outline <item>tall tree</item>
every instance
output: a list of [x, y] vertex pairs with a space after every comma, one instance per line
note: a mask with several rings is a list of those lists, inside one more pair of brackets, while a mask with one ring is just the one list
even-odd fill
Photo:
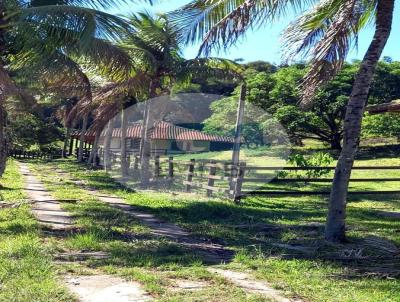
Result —
[[[127, 34], [121, 45], [131, 56], [136, 70], [132, 71], [132, 76], [111, 86], [108, 92], [104, 95], [103, 100], [107, 102], [111, 99], [117, 100], [117, 96], [121, 96], [121, 91], [125, 91], [126, 96], [134, 96], [142, 100], [147, 98], [150, 99], [163, 95], [169, 94], [174, 83], [184, 83], [189, 81], [192, 77], [202, 75], [206, 76], [211, 74], [223, 77], [238, 77], [239, 66], [232, 61], [216, 58], [200, 58], [187, 60], [182, 56], [181, 49], [181, 41], [182, 37], [179, 31], [172, 27], [166, 16], [152, 16], [147, 13], [139, 13], [130, 17], [130, 24], [134, 31]], [[148, 182], [148, 164], [151, 151], [149, 139], [146, 134], [146, 130], [153, 126], [146, 123], [149, 112], [149, 106], [144, 106], [143, 131], [140, 144], [141, 170], [144, 174], [141, 178], [144, 185]], [[143, 89], [143, 83], [145, 83], [145, 89]]]
[[[395, 0], [322, 0], [291, 24], [285, 34], [286, 38], [285, 49], [289, 51], [287, 56], [294, 56], [300, 53], [311, 58], [310, 67], [304, 79], [302, 87], [303, 99], [303, 105], [309, 106], [319, 87], [334, 77], [342, 68], [353, 41], [356, 41], [360, 30], [373, 21], [375, 25], [375, 32], [371, 43], [362, 61], [354, 82], [347, 106], [344, 123], [344, 132], [343, 147], [337, 165], [331, 191], [325, 234], [326, 239], [333, 242], [345, 240], [345, 224], [346, 202], [351, 171], [359, 143], [362, 117], [377, 64], [391, 32], [394, 4]], [[188, 41], [203, 39], [200, 49], [200, 53], [207, 54], [214, 48], [226, 47], [234, 43], [253, 25], [271, 21], [275, 18], [282, 16], [291, 6], [297, 9], [304, 4], [309, 4], [314, 1], [298, 1], [218, 0], [194, 0], [172, 14], [173, 19], [181, 29], [186, 31]]]
[[362, 118], [368, 98], [368, 94], [371, 86], [375, 69], [389, 37], [391, 30], [394, 7], [394, 0], [378, 0], [376, 7], [376, 18], [375, 33], [372, 41], [361, 63], [360, 69], [356, 77], [347, 107], [344, 124], [344, 133], [343, 148], [338, 161], [329, 202], [329, 207], [325, 235], [328, 240], [341, 242], [345, 240], [345, 217], [348, 186], [355, 155], [360, 141], [361, 127]]
[[[115, 0], [101, 0], [97, 1], [89, 0], [43, 0], [39, 1], [7, 0], [0, 0], [0, 112], [0, 175], [4, 169], [6, 156], [6, 141], [4, 127], [5, 116], [4, 103], [10, 95], [20, 95], [21, 91], [10, 76], [9, 67], [14, 63], [39, 61], [49, 57], [62, 50], [63, 53], [72, 53], [77, 56], [90, 54], [93, 60], [104, 61], [104, 51], [110, 44], [102, 42], [106, 39], [117, 39], [116, 33], [121, 31], [129, 25], [119, 17], [98, 10], [98, 8], [106, 8], [121, 1]], [[117, 69], [124, 65], [118, 64]]]
[[56, 115], [61, 122], [65, 129], [65, 134], [62, 153], [62, 157], [64, 158], [68, 156], [68, 148], [70, 140], [71, 130], [72, 126], [67, 123], [68, 115], [69, 115], [77, 100], [76, 98], [67, 98], [61, 105], [58, 109], [56, 113]]

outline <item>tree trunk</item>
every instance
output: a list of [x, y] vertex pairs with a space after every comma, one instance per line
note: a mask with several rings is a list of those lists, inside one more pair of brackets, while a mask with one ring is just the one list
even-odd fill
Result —
[[331, 149], [337, 150], [341, 150], [342, 148], [341, 144], [342, 138], [339, 134], [337, 135], [333, 135], [330, 140], [329, 143], [331, 147]]
[[145, 104], [143, 122], [143, 127], [141, 133], [140, 156], [140, 160], [141, 166], [140, 164], [141, 178], [141, 185], [145, 187], [149, 184], [150, 176], [150, 165], [151, 149], [151, 145], [149, 135], [149, 129], [150, 125], [149, 124], [150, 106], [149, 99]]
[[96, 159], [98, 155], [98, 146], [101, 133], [101, 130], [97, 130], [95, 136], [94, 142], [92, 147], [88, 161], [88, 164], [93, 164], [91, 165], [96, 166]]
[[103, 157], [104, 165], [103, 163], [106, 172], [109, 172], [111, 168], [111, 152], [110, 147], [111, 149], [111, 144], [113, 128], [113, 119], [111, 119], [108, 123], [106, 132], [105, 136], [104, 145], [104, 153]]
[[70, 139], [71, 132], [71, 128], [67, 127], [65, 130], [65, 136], [63, 148], [62, 157], [65, 158], [67, 157], [69, 146], [69, 142], [71, 138]]
[[123, 109], [121, 113], [121, 172], [123, 177], [127, 177], [129, 173], [129, 169], [127, 155], [126, 144], [126, 140], [128, 121], [128, 115], [125, 109]]
[[150, 169], [149, 171], [151, 152], [151, 146], [149, 134], [149, 128], [154, 125], [150, 125], [150, 102], [152, 98], [156, 97], [156, 91], [159, 81], [157, 80], [152, 80], [150, 83], [149, 96], [151, 97], [145, 103], [144, 113], [143, 118], [143, 125], [141, 133], [140, 152], [140, 159], [141, 167], [140, 165], [141, 177], [141, 185], [144, 187], [148, 186], [150, 178]]
[[359, 144], [361, 128], [361, 123], [375, 69], [383, 50], [390, 35], [394, 8], [394, 0], [379, 0], [377, 6], [376, 27], [373, 39], [366, 53], [354, 82], [353, 87], [346, 110], [344, 125], [344, 137], [342, 150], [336, 168], [329, 201], [329, 206], [325, 233], [325, 237], [328, 241], [335, 242], [341, 242], [345, 241], [345, 224], [346, 202], [348, 190], [348, 186], [355, 155]]
[[85, 141], [85, 136], [87, 128], [88, 118], [88, 117], [86, 114], [83, 118], [82, 126], [81, 130], [79, 146], [78, 153], [78, 161], [81, 162], [83, 161], [84, 143]]
[[[240, 88], [240, 93], [238, 103], [236, 121], [235, 127], [234, 142], [232, 156], [231, 179], [229, 186], [230, 186], [230, 191], [234, 191], [234, 188], [237, 181], [238, 171], [238, 167], [240, 158], [241, 136], [242, 126], [245, 106], [246, 92], [246, 83], [243, 83]], [[235, 198], [235, 202], [239, 200], [236, 197], [235, 192], [231, 196]], [[249, 144], [246, 145], [250, 148]]]
[[8, 152], [7, 147], [7, 140], [5, 127], [6, 123], [6, 118], [5, 103], [7, 96], [15, 90], [15, 86], [8, 73], [4, 68], [5, 64], [3, 61], [2, 57], [5, 52], [5, 29], [7, 22], [4, 17], [5, 17], [5, 5], [4, 1], [0, 1], [0, 178], [5, 171]]
[[[17, 89], [15, 85], [5, 69], [2, 61], [0, 56], [0, 177], [3, 174], [6, 167], [7, 156], [8, 154], [8, 144], [6, 130], [6, 121], [7, 113], [5, 109], [5, 103], [8, 96], [17, 93]], [[0, 31], [0, 44], [1, 42], [1, 29]], [[1, 11], [1, 5], [0, 7], [0, 13]]]
[[8, 152], [6, 135], [5, 130], [5, 126], [6, 116], [3, 104], [1, 101], [0, 106], [0, 176], [2, 176], [4, 172], [6, 167], [7, 155]]

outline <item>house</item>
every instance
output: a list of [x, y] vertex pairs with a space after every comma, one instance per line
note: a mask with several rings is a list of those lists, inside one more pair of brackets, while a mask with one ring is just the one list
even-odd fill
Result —
[[[214, 135], [197, 130], [181, 127], [165, 121], [158, 121], [148, 130], [151, 146], [152, 153], [161, 155], [166, 154], [194, 152], [199, 152], [223, 150], [227, 150], [232, 149], [234, 141], [233, 137]], [[134, 123], [127, 128], [126, 145], [128, 152], [139, 152], [142, 129], [141, 123]], [[121, 139], [122, 133], [121, 128], [114, 128], [112, 132], [111, 144], [110, 149], [114, 152], [119, 152], [121, 148]], [[85, 143], [92, 144], [94, 140], [94, 131], [87, 131], [85, 135]], [[74, 131], [71, 137], [74, 139], [79, 139], [81, 131]], [[105, 134], [104, 129], [100, 138], [100, 146], [104, 146]]]

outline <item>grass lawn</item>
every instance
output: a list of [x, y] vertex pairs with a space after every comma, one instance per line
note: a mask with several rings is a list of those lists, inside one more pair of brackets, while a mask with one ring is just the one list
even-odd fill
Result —
[[[121, 211], [99, 201], [80, 187], [87, 177], [91, 178], [91, 171], [87, 172], [71, 161], [58, 161], [48, 163], [40, 162], [30, 164], [30, 168], [38, 175], [46, 187], [59, 200], [74, 200], [78, 202], [62, 202], [63, 208], [71, 212], [77, 223], [78, 231], [65, 237], [53, 238], [49, 240], [48, 245], [60, 252], [91, 251], [104, 251], [111, 255], [110, 259], [88, 260], [79, 264], [68, 263], [60, 266], [59, 270], [66, 273], [83, 274], [92, 273], [93, 268], [111, 274], [117, 274], [127, 279], [131, 279], [141, 282], [146, 290], [152, 294], [158, 301], [220, 301], [235, 302], [246, 301], [263, 302], [270, 301], [258, 295], [250, 295], [223, 279], [207, 271], [200, 258], [195, 251], [183, 247], [166, 239], [152, 236], [149, 229], [143, 226], [135, 219]], [[99, 187], [109, 192], [123, 192], [122, 188], [111, 180], [95, 172], [102, 179], [97, 183]], [[190, 282], [206, 284], [207, 288], [194, 291], [182, 291], [175, 285], [180, 282]], [[65, 176], [58, 175], [55, 170], [59, 168], [71, 171], [73, 176], [83, 173], [85, 177], [76, 182]]]
[[[267, 147], [260, 147], [256, 149], [249, 149], [243, 148], [241, 151], [241, 160], [245, 161], [250, 165], [273, 166], [280, 167], [285, 165], [286, 158], [288, 154], [288, 150], [280, 148], [274, 147], [271, 148], [266, 146]], [[178, 154], [174, 155], [174, 158], [181, 160], [199, 159], [231, 161], [232, 157], [232, 153], [231, 149], [226, 151], [222, 151], [208, 152], [189, 154]]]
[[[52, 174], [56, 168], [70, 172], [73, 177], [80, 182], [108, 193], [120, 196], [144, 211], [151, 212], [164, 219], [178, 224], [200, 237], [206, 237], [215, 242], [224, 244], [236, 250], [236, 256], [227, 266], [240, 271], [248, 270], [258, 278], [267, 280], [291, 296], [298, 296], [307, 301], [400, 301], [400, 285], [399, 278], [400, 262], [389, 253], [392, 244], [400, 246], [400, 220], [379, 215], [380, 211], [400, 211], [400, 196], [352, 196], [348, 206], [348, 244], [332, 246], [323, 241], [323, 224], [326, 213], [326, 198], [316, 196], [276, 197], [254, 197], [245, 199], [240, 206], [224, 200], [209, 200], [199, 195], [175, 195], [166, 193], [128, 192], [102, 171], [88, 169], [70, 160], [61, 160], [52, 162], [32, 164], [58, 198], [76, 198], [86, 202], [65, 205], [78, 216], [81, 225], [89, 230], [94, 226], [94, 231], [85, 233], [84, 237], [67, 239], [65, 244], [72, 248], [90, 248], [106, 250], [114, 254], [110, 262], [96, 263], [103, 269], [125, 275], [143, 282], [151, 292], [168, 301], [179, 301], [179, 293], [175, 294], [168, 290], [171, 278], [188, 278], [194, 280], [206, 280], [213, 285], [215, 298], [229, 286], [208, 273], [205, 269], [206, 265], [195, 255], [171, 243], [146, 238], [147, 230], [128, 218], [109, 218], [111, 209], [98, 210], [105, 207], [79, 189], [79, 184], [63, 179], [56, 179]], [[399, 164], [399, 159], [386, 159], [358, 160], [359, 165]], [[230, 288], [224, 300], [213, 301], [243, 301], [243, 294]], [[138, 236], [134, 239], [121, 241], [119, 232], [125, 233], [128, 229]], [[370, 188], [372, 183], [359, 183], [360, 188]], [[388, 171], [384, 177], [390, 177], [398, 171]], [[188, 301], [199, 301], [192, 295]], [[306, 248], [299, 252], [295, 247]], [[104, 230], [96, 230], [104, 224]], [[107, 214], [103, 217], [104, 210]]]
[[69, 302], [74, 300], [57, 281], [56, 271], [49, 256], [50, 252], [47, 246], [43, 243], [39, 234], [38, 224], [32, 216], [29, 204], [23, 202], [26, 197], [23, 191], [23, 180], [14, 161], [10, 160], [4, 175], [0, 180], [0, 192], [2, 202], [13, 204], [20, 203], [23, 205], [17, 207], [0, 209], [0, 301], [5, 302], [60, 302], [62, 301]]

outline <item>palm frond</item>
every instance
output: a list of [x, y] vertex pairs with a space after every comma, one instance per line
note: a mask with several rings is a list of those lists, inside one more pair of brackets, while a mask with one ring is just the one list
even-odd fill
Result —
[[91, 126], [90, 125], [89, 131], [101, 131], [111, 119], [115, 116], [122, 110], [122, 106], [120, 103], [116, 102], [104, 102], [106, 103], [101, 103], [99, 107], [94, 111], [94, 117]]
[[[68, 117], [65, 120], [65, 124], [68, 128], [78, 118], [85, 115], [91, 110], [92, 100], [92, 86], [88, 77], [81, 68], [81, 66], [65, 54], [61, 52], [56, 52], [46, 58], [41, 57], [41, 60], [36, 60], [28, 61], [18, 60], [18, 55], [15, 60], [19, 62], [18, 67], [15, 71], [19, 78], [24, 78], [24, 85], [28, 87], [35, 87], [49, 95], [60, 98], [75, 98], [79, 100], [68, 113]], [[15, 64], [11, 67], [16, 68]]]
[[[112, 40], [116, 40], [130, 25], [122, 18], [93, 9], [66, 5], [52, 5], [48, 6], [30, 7], [22, 9], [15, 15], [10, 17], [10, 25], [17, 29], [26, 31], [24, 43], [25, 48], [33, 47], [40, 48], [44, 51], [50, 48], [58, 48], [69, 45], [74, 47], [78, 42], [81, 47], [89, 47], [93, 38], [98, 38]], [[30, 44], [29, 34], [33, 33], [38, 33], [42, 39], [41, 44], [36, 43], [36, 39]]]
[[359, 31], [371, 20], [376, 5], [376, 1], [343, 0], [326, 0], [309, 12], [291, 24], [285, 33], [285, 40], [284, 47], [293, 49], [285, 55], [288, 57], [294, 57], [299, 54], [305, 57], [311, 56], [311, 61], [308, 71], [303, 80], [302, 87], [302, 104], [305, 106], [310, 103], [317, 89], [326, 82], [333, 78], [342, 68], [348, 53], [354, 43], [356, 44]]
[[286, 13], [289, 8], [293, 8], [297, 10], [315, 1], [311, 0], [303, 1], [297, 0], [196, 0], [169, 14], [169, 17], [178, 31], [182, 33], [182, 41], [186, 43], [192, 43], [201, 40], [202, 42], [199, 53], [200, 54], [208, 55], [214, 47], [217, 50], [224, 49], [235, 43], [250, 28], [261, 26], [261, 25], [280, 17]]
[[131, 77], [125, 81], [119, 82], [110, 83], [99, 89], [95, 93], [93, 99], [96, 104], [108, 103], [111, 102], [120, 101], [128, 97], [132, 97], [139, 98], [144, 95], [147, 88], [149, 84], [150, 80], [146, 74], [142, 72], [137, 72], [135, 76]]
[[136, 68], [133, 60], [129, 53], [122, 46], [115, 45], [108, 41], [102, 39], [94, 38], [90, 41], [90, 47], [81, 48], [77, 47], [65, 47], [64, 50], [67, 54], [71, 55], [84, 65], [87, 70], [91, 70], [113, 81], [121, 81], [130, 77], [133, 76]]
[[73, 98], [68, 98], [63, 101], [60, 106], [56, 111], [54, 115], [64, 126], [65, 127], [70, 127], [73, 125], [67, 125], [67, 122], [69, 114], [76, 104], [78, 100], [76, 97], [71, 97]]
[[198, 58], [184, 61], [180, 70], [178, 70], [178, 74], [180, 72], [186, 74], [190, 77], [201, 76], [208, 76], [212, 75], [217, 76], [224, 79], [242, 79], [242, 75], [241, 75], [244, 70], [241, 65], [238, 64], [231, 60], [212, 57], [208, 58]]
[[19, 1], [23, 6], [28, 7], [35, 7], [53, 5], [72, 5], [76, 6], [89, 7], [97, 9], [107, 9], [113, 7], [118, 7], [121, 5], [129, 3], [137, 4], [142, 3], [148, 3], [153, 5], [155, 1], [151, 0], [142, 0], [144, 1], [136, 0], [138, 1], [130, 0], [29, 0], [25, 1]]

